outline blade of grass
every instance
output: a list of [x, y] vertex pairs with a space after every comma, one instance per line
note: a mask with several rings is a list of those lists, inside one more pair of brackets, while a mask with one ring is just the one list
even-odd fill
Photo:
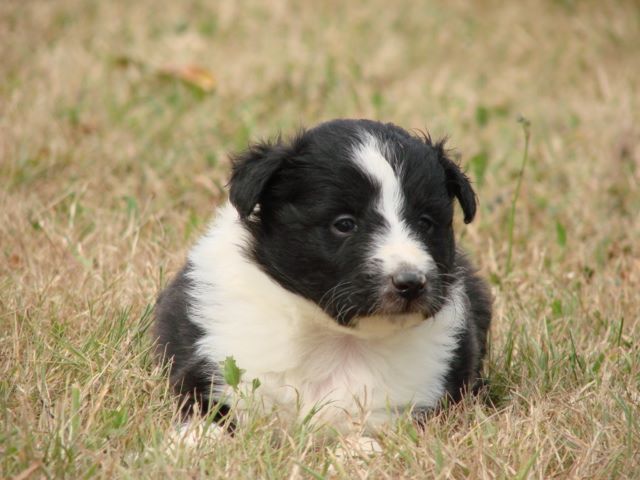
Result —
[[511, 272], [512, 264], [513, 234], [514, 236], [516, 206], [520, 191], [523, 177], [528, 160], [528, 156], [530, 135], [530, 121], [521, 115], [517, 121], [522, 125], [525, 140], [525, 144], [522, 162], [518, 176], [516, 186], [512, 200], [508, 224], [508, 250], [505, 271], [505, 275], [507, 275]]

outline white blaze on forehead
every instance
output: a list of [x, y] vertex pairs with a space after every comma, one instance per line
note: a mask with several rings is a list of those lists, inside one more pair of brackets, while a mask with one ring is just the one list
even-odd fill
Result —
[[390, 152], [384, 143], [369, 132], [363, 132], [360, 136], [360, 142], [353, 148], [353, 160], [359, 167], [380, 189], [377, 209], [385, 220], [387, 225], [374, 240], [373, 251], [373, 259], [382, 264], [383, 273], [392, 274], [404, 266], [416, 268], [425, 273], [435, 268], [435, 263], [423, 244], [417, 240], [402, 216], [402, 211], [405, 204], [405, 197], [399, 180], [400, 172], [400, 165], [394, 170], [389, 161]]

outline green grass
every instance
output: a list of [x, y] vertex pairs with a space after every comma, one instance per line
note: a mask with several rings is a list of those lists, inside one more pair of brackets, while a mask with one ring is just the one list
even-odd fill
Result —
[[[55, 1], [0, 2], [0, 413], [0, 478], [150, 478], [206, 476], [232, 478], [634, 478], [640, 477], [640, 322], [640, 80], [637, 74], [640, 18], [635, 2], [384, 2], [376, 0], [362, 4], [333, 1], [307, 6], [285, 2], [183, 2], [59, 0]], [[153, 302], [225, 196], [229, 152], [244, 147], [248, 141], [336, 117], [368, 117], [448, 136], [453, 155], [467, 167], [480, 197], [479, 217], [468, 227], [458, 220], [458, 236], [493, 286], [495, 314], [486, 373], [491, 383], [487, 394], [440, 412], [420, 433], [405, 419], [382, 433], [383, 452], [365, 459], [340, 456], [341, 439], [330, 441], [304, 423], [287, 430], [269, 415], [253, 414], [234, 438], [205, 441], [200, 448], [166, 448], [176, 406], [165, 375], [153, 362], [148, 332]], [[217, 80], [213, 92], [166, 71], [191, 64], [207, 69]], [[526, 170], [521, 171], [526, 144], [518, 116], [531, 120]]]

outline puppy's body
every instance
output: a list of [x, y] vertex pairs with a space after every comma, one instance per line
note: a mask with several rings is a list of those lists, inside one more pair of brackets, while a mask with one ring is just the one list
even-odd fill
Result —
[[156, 331], [164, 358], [172, 359], [171, 376], [176, 389], [186, 397], [188, 410], [195, 400], [206, 409], [213, 403], [235, 404], [234, 391], [225, 386], [218, 367], [230, 355], [244, 371], [243, 381], [261, 380], [258, 394], [267, 408], [275, 408], [280, 416], [291, 420], [321, 406], [316, 417], [341, 429], [364, 418], [373, 427], [406, 408], [428, 409], [436, 406], [446, 393], [454, 399], [478, 380], [491, 315], [487, 290], [454, 244], [451, 225], [453, 198], [460, 200], [468, 222], [475, 214], [475, 197], [465, 176], [446, 157], [441, 146], [412, 136], [395, 126], [366, 121], [337, 120], [298, 135], [291, 143], [259, 144], [235, 159], [229, 203], [221, 208], [207, 233], [190, 252], [186, 266], [158, 299]]

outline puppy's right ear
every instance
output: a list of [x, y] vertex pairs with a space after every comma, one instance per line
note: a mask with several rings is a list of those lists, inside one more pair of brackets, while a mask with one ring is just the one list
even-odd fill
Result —
[[273, 142], [263, 142], [252, 145], [246, 150], [233, 158], [232, 174], [229, 183], [230, 190], [229, 197], [230, 201], [239, 213], [241, 218], [245, 219], [251, 214], [258, 203], [269, 181], [282, 166], [286, 158], [292, 155], [292, 147], [285, 144], [279, 138]]

